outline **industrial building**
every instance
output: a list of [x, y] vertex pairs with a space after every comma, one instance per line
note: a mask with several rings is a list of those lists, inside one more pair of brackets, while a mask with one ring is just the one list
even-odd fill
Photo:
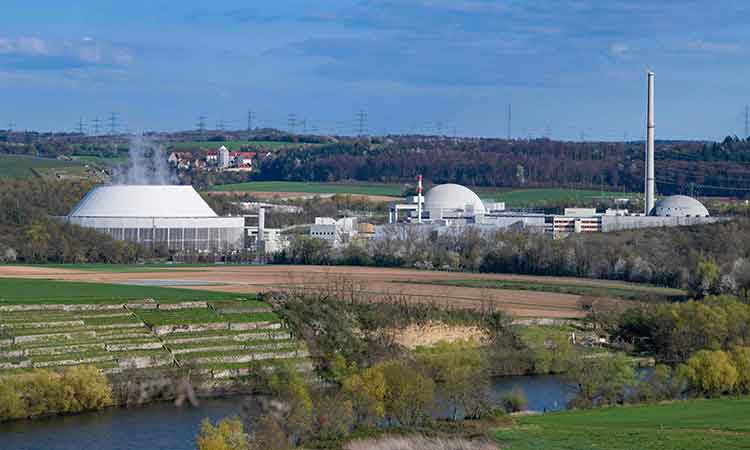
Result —
[[70, 223], [97, 230], [118, 239], [137, 243], [150, 247], [165, 246], [168, 250], [205, 252], [235, 250], [244, 248], [244, 217], [219, 217], [191, 186], [157, 185], [110, 185], [96, 187], [87, 194], [64, 220]]
[[645, 207], [643, 213], [635, 213], [621, 209], [609, 209], [602, 213], [586, 208], [566, 208], [563, 214], [540, 214], [506, 211], [503, 203], [483, 201], [478, 195], [465, 186], [453, 184], [436, 185], [422, 197], [422, 180], [419, 176], [417, 194], [409, 202], [392, 205], [389, 212], [389, 226], [383, 227], [375, 233], [377, 237], [393, 231], [393, 225], [419, 225], [430, 231], [441, 233], [454, 232], [468, 225], [485, 230], [500, 229], [516, 229], [544, 233], [554, 237], [561, 237], [573, 233], [608, 232], [651, 227], [663, 227], [702, 224], [725, 220], [721, 218], [710, 217], [708, 210], [696, 199], [681, 195], [667, 196], [656, 201], [654, 151], [654, 74], [650, 71], [647, 76], [648, 95], [646, 120], [647, 136], [646, 142], [644, 188]]

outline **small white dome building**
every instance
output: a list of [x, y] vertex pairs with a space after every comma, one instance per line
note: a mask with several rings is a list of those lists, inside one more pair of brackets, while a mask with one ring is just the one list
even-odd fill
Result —
[[673, 195], [658, 200], [650, 213], [651, 216], [668, 217], [708, 217], [709, 213], [706, 207], [699, 201], [691, 197], [682, 195]]
[[219, 217], [191, 186], [161, 185], [113, 185], [96, 187], [88, 193], [65, 219], [70, 223], [93, 229], [108, 234], [116, 239], [134, 242], [150, 247], [163, 246], [171, 250], [205, 251], [218, 251], [244, 248], [244, 217]]
[[444, 184], [436, 186], [429, 190], [425, 196], [424, 205], [424, 210], [428, 211], [432, 220], [439, 219], [447, 216], [484, 214], [486, 211], [483, 203], [479, 197], [471, 190], [462, 185], [454, 184]]

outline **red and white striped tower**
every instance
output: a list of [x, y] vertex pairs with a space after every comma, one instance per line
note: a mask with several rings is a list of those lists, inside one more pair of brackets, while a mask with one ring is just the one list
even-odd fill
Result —
[[418, 175], [417, 180], [418, 180], [417, 193], [417, 199], [418, 203], [417, 207], [418, 219], [418, 223], [422, 224], [422, 195], [423, 191], [422, 180], [422, 175]]

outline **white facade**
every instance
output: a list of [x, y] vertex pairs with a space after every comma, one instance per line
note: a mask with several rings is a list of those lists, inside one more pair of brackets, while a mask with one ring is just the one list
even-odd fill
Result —
[[148, 247], [163, 246], [170, 250], [181, 251], [223, 251], [244, 248], [244, 217], [219, 217], [191, 186], [125, 185], [115, 186], [100, 186], [89, 192], [65, 219], [70, 223], [93, 229], [111, 236], [115, 239], [135, 242]]
[[218, 151], [218, 163], [219, 167], [224, 168], [229, 167], [231, 162], [230, 157], [230, 152], [226, 147], [222, 145]]
[[328, 217], [317, 217], [314, 224], [310, 227], [310, 237], [321, 239], [328, 241], [332, 247], [337, 248], [347, 244], [358, 234], [357, 218], [353, 217], [347, 217], [336, 220]]

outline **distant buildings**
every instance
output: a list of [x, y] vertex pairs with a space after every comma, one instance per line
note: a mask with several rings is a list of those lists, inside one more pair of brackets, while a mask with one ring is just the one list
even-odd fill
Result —
[[222, 145], [218, 150], [209, 150], [204, 157], [197, 157], [191, 152], [171, 152], [168, 157], [168, 163], [180, 170], [199, 169], [215, 169], [220, 171], [251, 172], [257, 155], [256, 152], [240, 151], [231, 151]]
[[338, 248], [346, 245], [354, 239], [358, 233], [358, 221], [356, 217], [346, 217], [337, 220], [329, 217], [317, 217], [314, 224], [310, 227], [310, 236], [316, 238], [324, 240], [330, 243], [333, 248]]

